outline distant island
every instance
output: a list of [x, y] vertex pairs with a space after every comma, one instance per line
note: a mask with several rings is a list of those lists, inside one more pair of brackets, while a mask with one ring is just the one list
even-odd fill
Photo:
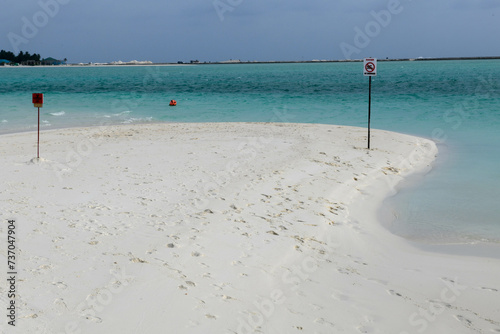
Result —
[[[246, 61], [236, 60], [230, 59], [230, 60], [214, 62], [191, 62], [188, 64], [262, 64], [285, 63], [326, 63], [349, 62], [362, 62], [364, 59], [352, 59], [330, 60], [316, 60], [294, 61], [293, 60], [287, 61]], [[487, 56], [485, 57], [430, 57], [408, 58], [378, 58], [377, 61], [425, 61], [448, 60], [479, 60], [496, 59], [500, 59], [500, 56]], [[183, 62], [177, 62], [181, 64]]]
[[50, 57], [42, 59], [40, 54], [31, 54], [27, 52], [20, 51], [18, 55], [16, 55], [10, 51], [0, 50], [0, 66], [10, 65], [11, 66], [17, 66], [21, 65], [32, 66], [42, 66], [61, 65], [65, 65], [68, 59], [60, 60]]
[[[270, 61], [246, 61], [230, 59], [231, 60], [219, 61], [207, 61], [203, 62], [198, 60], [191, 60], [186, 62], [182, 61], [172, 62], [164, 62], [140, 61], [134, 60], [126, 62], [120, 61], [115, 61], [104, 63], [95, 63], [91, 62], [87, 63], [69, 64], [71, 66], [107, 66], [154, 65], [206, 65], [229, 64], [274, 64], [285, 63], [283, 64], [292, 63], [329, 63], [352, 62], [362, 62], [364, 59], [322, 60], [308, 60], [296, 61], [292, 60]], [[378, 58], [378, 61], [428, 61], [451, 60], [477, 60], [500, 59], [500, 56], [489, 56], [485, 57], [449, 57], [435, 58], [431, 57], [407, 58]]]
[[[17, 55], [10, 51], [0, 50], [0, 66], [52, 66], [56, 65], [75, 66], [121, 66], [158, 65], [205, 65], [228, 64], [263, 64], [296, 63], [327, 63], [350, 62], [360, 62], [364, 59], [319, 60], [318, 59], [297, 61], [293, 60], [267, 61], [244, 61], [237, 59], [232, 59], [221, 61], [206, 61], [204, 62], [197, 60], [170, 62], [160, 62], [156, 63], [148, 60], [143, 61], [133, 60], [125, 62], [122, 61], [77, 63], [68, 64], [66, 58], [61, 60], [50, 57], [42, 59], [40, 54], [25, 52], [22, 51]], [[452, 60], [477, 60], [500, 59], [500, 56], [481, 56], [477, 57], [429, 57], [407, 58], [378, 58], [378, 61], [429, 61]]]

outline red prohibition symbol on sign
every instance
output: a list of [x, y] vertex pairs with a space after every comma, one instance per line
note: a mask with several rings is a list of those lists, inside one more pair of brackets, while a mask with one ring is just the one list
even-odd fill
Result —
[[365, 69], [368, 73], [372, 73], [375, 69], [375, 64], [372, 62], [368, 62], [367, 64], [366, 62]]

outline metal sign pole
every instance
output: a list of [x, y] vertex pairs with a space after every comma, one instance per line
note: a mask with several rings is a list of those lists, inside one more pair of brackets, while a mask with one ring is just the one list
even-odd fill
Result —
[[40, 108], [43, 107], [43, 94], [41, 93], [33, 93], [32, 96], [32, 101], [34, 105], [34, 107], [38, 108], [38, 122], [37, 141], [37, 159], [41, 158], [40, 157], [39, 153], [40, 137]]
[[40, 157], [39, 152], [40, 136], [40, 107], [38, 107], [38, 127], [37, 144], [37, 159], [41, 158]]
[[370, 75], [369, 80], [369, 94], [368, 113], [368, 149], [370, 149], [370, 138], [371, 118], [371, 88], [372, 78]]
[[369, 78], [369, 90], [368, 113], [368, 149], [370, 149], [371, 145], [370, 146], [371, 134], [371, 96], [372, 76], [377, 76], [377, 59], [375, 58], [365, 58], [364, 61], [364, 71], [363, 69], [364, 76], [368, 76]]

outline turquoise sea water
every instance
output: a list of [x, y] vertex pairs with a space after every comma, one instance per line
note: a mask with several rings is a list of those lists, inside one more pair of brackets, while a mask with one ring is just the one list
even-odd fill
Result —
[[[41, 111], [42, 125], [45, 129], [77, 126], [164, 121], [169, 122], [290, 122], [336, 124], [365, 127], [367, 122], [368, 79], [362, 75], [362, 63], [315, 63], [309, 64], [256, 64], [179, 66], [0, 68], [0, 133], [36, 130], [36, 110], [31, 103], [31, 93], [44, 92], [45, 104]], [[441, 154], [434, 169], [414, 187], [405, 187], [387, 204], [395, 213], [396, 220], [388, 226], [393, 232], [412, 239], [441, 243], [489, 241], [500, 243], [500, 207], [498, 203], [500, 182], [500, 60], [481, 60], [477, 61], [444, 61], [378, 62], [378, 76], [373, 79], [372, 102], [372, 127], [428, 137], [438, 134], [443, 140], [439, 144]], [[170, 99], [178, 100], [178, 107], [168, 107]]]

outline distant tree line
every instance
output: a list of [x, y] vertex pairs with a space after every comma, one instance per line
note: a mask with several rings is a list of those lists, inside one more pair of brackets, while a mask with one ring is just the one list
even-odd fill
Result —
[[20, 51], [18, 55], [16, 56], [13, 52], [2, 50], [0, 52], [0, 59], [4, 59], [15, 63], [21, 63], [27, 61], [31, 61], [29, 60], [40, 62], [41, 58], [40, 54], [33, 53], [32, 55], [28, 52], [26, 52]]

